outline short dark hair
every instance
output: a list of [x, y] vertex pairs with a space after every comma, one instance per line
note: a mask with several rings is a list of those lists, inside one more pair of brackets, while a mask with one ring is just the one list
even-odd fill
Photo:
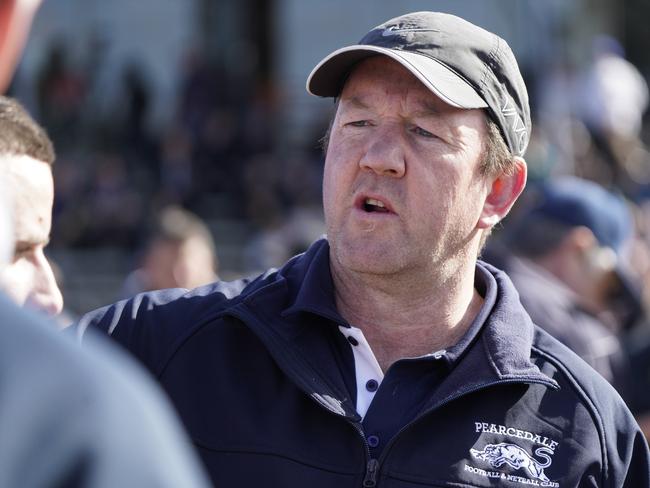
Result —
[[513, 155], [506, 144], [503, 136], [497, 124], [486, 114], [487, 128], [487, 137], [484, 147], [484, 155], [481, 168], [484, 174], [492, 176], [504, 174], [510, 175], [514, 173], [516, 166]]
[[17, 100], [0, 95], [0, 155], [28, 156], [51, 165], [55, 159], [55, 153], [52, 142], [45, 131], [27, 112]]
[[214, 271], [217, 272], [219, 264], [216, 246], [211, 232], [207, 225], [195, 214], [179, 206], [172, 205], [162, 208], [154, 221], [147, 244], [149, 248], [154, 242], [167, 242], [180, 244], [194, 238], [200, 239], [210, 251], [214, 261]]

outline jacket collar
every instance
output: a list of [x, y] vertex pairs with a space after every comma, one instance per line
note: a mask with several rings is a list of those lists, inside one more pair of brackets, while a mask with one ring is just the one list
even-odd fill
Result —
[[304, 264], [292, 270], [287, 277], [290, 281], [295, 283], [296, 292], [292, 303], [280, 313], [285, 317], [305, 312], [320, 315], [340, 325], [347, 325], [346, 321], [341, 317], [335, 306], [334, 287], [329, 264], [329, 244], [324, 238], [315, 242], [309, 249], [305, 255]]
[[[286, 372], [310, 383], [309, 375], [321, 376], [319, 383], [325, 391], [312, 391], [314, 387], [306, 386], [311, 395], [336, 401], [340, 414], [345, 410], [336, 399], [344, 397], [341, 389], [334, 386], [319, 365], [309, 365], [309, 354], [304, 355], [300, 361], [294, 352], [299, 338], [314, 323], [313, 314], [329, 319], [340, 325], [347, 325], [334, 306], [332, 279], [329, 270], [329, 246], [325, 239], [318, 240], [303, 254], [290, 261], [277, 272], [266, 277], [260, 284], [244, 291], [244, 296], [227, 312], [240, 318], [265, 342], [271, 354], [283, 364]], [[453, 368], [434, 396], [442, 400], [496, 383], [520, 382], [525, 383], [541, 383], [557, 389], [557, 383], [543, 374], [531, 360], [535, 328], [530, 318], [521, 305], [516, 290], [506, 274], [490, 265], [479, 261], [477, 265], [477, 273], [485, 273], [494, 280], [496, 293], [495, 302], [481, 327], [469, 331], [464, 340], [468, 342], [454, 362]], [[294, 364], [289, 358], [298, 360]]]

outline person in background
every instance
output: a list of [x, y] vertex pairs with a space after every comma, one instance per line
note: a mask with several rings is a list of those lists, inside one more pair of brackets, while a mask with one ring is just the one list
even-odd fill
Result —
[[[505, 247], [514, 254], [500, 253], [495, 263], [503, 268], [513, 281], [524, 306], [535, 322], [574, 351], [612, 384], [624, 397], [628, 398], [630, 374], [619, 335], [632, 318], [629, 314], [640, 306], [639, 301], [634, 299], [633, 281], [625, 265], [625, 246], [630, 243], [633, 235], [633, 216], [623, 198], [590, 181], [571, 176], [547, 181], [539, 190], [540, 198], [521, 212], [505, 233]], [[618, 301], [626, 297], [625, 306]]]
[[[101, 337], [88, 337], [89, 347], [82, 349], [74, 341], [60, 333], [40, 315], [19, 308], [0, 291], [0, 453], [0, 486], [30, 488], [69, 487], [73, 488], [152, 487], [207, 487], [207, 481], [170, 406], [143, 371], [131, 360]], [[0, 275], [15, 264], [13, 233], [15, 221], [8, 209], [13, 208], [10, 199], [16, 192], [6, 192], [6, 176], [0, 172]]]
[[172, 206], [162, 209], [158, 216], [145, 246], [141, 260], [141, 266], [128, 276], [123, 287], [123, 296], [131, 296], [143, 291], [171, 288], [179, 288], [192, 289], [218, 280], [218, 259], [215, 245], [209, 229], [196, 215], [179, 207]]
[[63, 298], [44, 250], [49, 241], [54, 193], [52, 167], [55, 157], [53, 146], [45, 131], [39, 126], [16, 100], [0, 95], [0, 172], [4, 175], [5, 183], [12, 193], [13, 225], [15, 248], [11, 262], [0, 272], [0, 286], [16, 303], [53, 315], [60, 313], [63, 306]]

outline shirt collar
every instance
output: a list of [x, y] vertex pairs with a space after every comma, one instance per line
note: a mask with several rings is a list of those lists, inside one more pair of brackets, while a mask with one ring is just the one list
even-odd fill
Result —
[[[311, 262], [305, 272], [303, 280], [295, 296], [295, 300], [281, 315], [286, 316], [296, 314], [301, 312], [312, 313], [328, 319], [341, 326], [350, 327], [336, 309], [334, 294], [334, 288], [329, 265], [329, 244], [324, 240], [322, 245], [318, 248]], [[453, 365], [462, 355], [477, 336], [489, 316], [497, 298], [497, 286], [495, 278], [482, 266], [477, 263], [475, 275], [475, 287], [484, 299], [483, 304], [469, 328], [459, 342], [444, 351], [432, 351], [431, 356], [436, 358], [443, 357], [449, 366]]]

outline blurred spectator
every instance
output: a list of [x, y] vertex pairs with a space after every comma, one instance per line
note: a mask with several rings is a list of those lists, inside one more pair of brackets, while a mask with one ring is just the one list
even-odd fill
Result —
[[323, 235], [326, 231], [322, 211], [308, 208], [296, 208], [290, 212], [289, 216], [276, 226], [264, 229], [255, 236], [246, 246], [244, 252], [245, 266], [248, 272], [254, 272], [274, 267], [278, 267], [295, 255], [305, 251], [311, 243]]
[[322, 171], [320, 153], [317, 158], [312, 154], [300, 151], [275, 157], [271, 154], [254, 157], [246, 161], [244, 176], [246, 201], [246, 217], [257, 226], [257, 232], [244, 248], [244, 264], [247, 272], [257, 271], [280, 265], [293, 256], [306, 250], [310, 244], [325, 233], [325, 228], [321, 204], [322, 199], [321, 186]]
[[82, 242], [87, 245], [113, 245], [130, 247], [135, 244], [140, 225], [143, 219], [144, 207], [143, 196], [137, 190], [135, 185], [130, 177], [130, 172], [125, 161], [120, 155], [111, 153], [99, 153], [97, 157], [95, 171], [88, 196], [91, 200], [87, 203], [86, 226], [86, 233]]
[[184, 206], [189, 204], [192, 199], [195, 174], [193, 169], [192, 142], [187, 132], [179, 125], [172, 125], [168, 130], [162, 140], [161, 149], [159, 198], [165, 203], [178, 204]]
[[633, 225], [631, 213], [623, 200], [594, 183], [571, 176], [546, 183], [542, 188], [539, 201], [520, 213], [505, 240], [515, 255], [502, 254], [493, 261], [506, 270], [520, 293], [521, 300], [533, 321], [556, 337], [573, 350], [607, 379], [625, 396], [628, 391], [629, 372], [621, 343], [616, 333], [637, 318], [630, 315], [633, 310], [639, 310], [638, 297], [632, 290], [628, 274], [623, 267], [623, 248], [632, 236]]
[[15, 243], [15, 250], [10, 264], [3, 268], [0, 274], [0, 286], [20, 305], [24, 305], [54, 315], [62, 311], [63, 299], [50, 265], [44, 254], [44, 249], [49, 240], [53, 200], [53, 182], [51, 166], [55, 158], [53, 147], [46, 133], [36, 124], [19, 103], [10, 98], [0, 97], [0, 170], [3, 174], [7, 186], [12, 189], [13, 211], [13, 224]]
[[86, 80], [69, 65], [68, 52], [65, 44], [61, 39], [50, 45], [50, 51], [38, 77], [37, 90], [38, 112], [44, 125], [48, 130], [58, 149], [64, 149], [76, 142], [86, 89]]
[[650, 184], [650, 158], [640, 138], [643, 116], [648, 104], [649, 96], [647, 83], [637, 68], [625, 59], [623, 48], [615, 38], [600, 36], [593, 40], [593, 61], [577, 88], [577, 111], [592, 136], [594, 144], [611, 174], [612, 183], [634, 198], [640, 187]]
[[124, 285], [122, 294], [129, 297], [143, 291], [171, 288], [182, 288], [191, 289], [217, 280], [218, 261], [215, 246], [210, 232], [206, 225], [195, 215], [178, 207], [168, 207], [162, 210], [146, 245], [141, 261], [141, 266], [129, 275]]
[[603, 136], [614, 135], [629, 139], [638, 137], [641, 129], [643, 115], [648, 103], [648, 87], [646, 81], [636, 67], [625, 59], [623, 48], [618, 41], [611, 37], [599, 36], [593, 40], [593, 62], [585, 78], [579, 103], [582, 115], [588, 127], [595, 133]]

